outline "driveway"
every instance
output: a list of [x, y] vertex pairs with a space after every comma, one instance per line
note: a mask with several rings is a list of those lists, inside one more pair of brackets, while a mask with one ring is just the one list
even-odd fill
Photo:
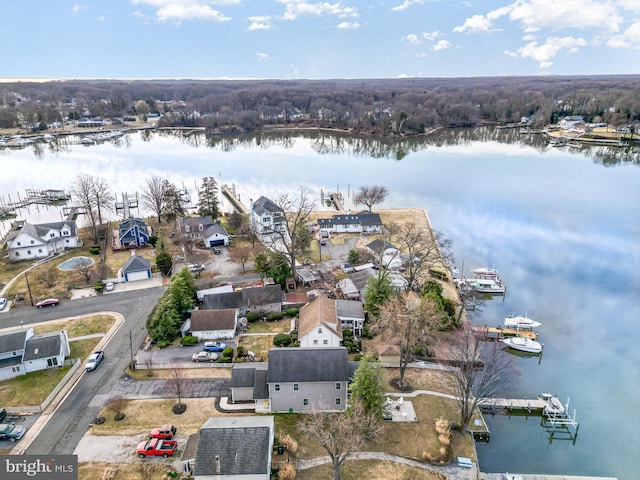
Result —
[[358, 237], [353, 238], [346, 238], [344, 243], [340, 243], [334, 244], [331, 239], [327, 239], [327, 244], [321, 247], [323, 253], [328, 253], [331, 257], [331, 259], [323, 262], [329, 269], [339, 267], [344, 262], [348, 261], [349, 251], [356, 248]]
[[[122, 396], [128, 399], [163, 398], [175, 398], [176, 396], [172, 388], [168, 379], [145, 380], [135, 380], [124, 374], [120, 378], [108, 394], [96, 395], [93, 399], [91, 403], [101, 407], [108, 403], [110, 399], [116, 396]], [[182, 396], [185, 398], [214, 398], [227, 397], [231, 396], [230, 383], [230, 378], [202, 378], [186, 379], [182, 379]]]

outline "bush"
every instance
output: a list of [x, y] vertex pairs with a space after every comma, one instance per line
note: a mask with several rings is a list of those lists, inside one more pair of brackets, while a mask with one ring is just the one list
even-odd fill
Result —
[[89, 249], [89, 253], [93, 255], [98, 255], [100, 252], [100, 247], [98, 246], [91, 246]]
[[242, 346], [238, 346], [236, 350], [237, 352], [237, 356], [239, 357], [243, 356], [244, 352], [244, 347]]
[[358, 353], [360, 354], [356, 354], [353, 358], [354, 361], [360, 361], [363, 357], [365, 355]]
[[94, 286], [95, 291], [99, 293], [103, 291], [104, 287], [104, 283], [100, 280], [95, 283]]
[[191, 335], [187, 335], [183, 337], [182, 337], [180, 341], [180, 344], [184, 346], [191, 346], [196, 344], [199, 342], [198, 337], [196, 337]]
[[275, 336], [273, 341], [274, 345], [279, 346], [287, 346], [292, 342], [291, 338], [288, 334], [280, 333]]
[[218, 358], [217, 363], [231, 363], [233, 359], [230, 357], [225, 357], [223, 356]]
[[167, 340], [159, 340], [157, 344], [158, 348], [165, 348], [172, 344], [171, 343], [171, 342]]
[[292, 347], [300, 347], [300, 342], [298, 341], [294, 341], [296, 342], [292, 342], [287, 346]]
[[298, 330], [292, 330], [290, 333], [290, 334], [292, 341], [297, 341], [298, 339]]
[[267, 321], [276, 321], [281, 320], [284, 316], [282, 313], [278, 312], [270, 312], [267, 316]]
[[286, 434], [278, 443], [283, 446], [289, 450], [289, 452], [296, 453], [298, 449], [298, 444], [290, 435]]
[[288, 317], [294, 317], [298, 315], [299, 311], [299, 309], [297, 308], [290, 308], [285, 311], [285, 315]]
[[352, 330], [348, 329], [345, 329], [342, 331], [343, 335], [343, 339], [346, 340], [350, 340], [353, 338], [353, 334]]
[[233, 347], [227, 347], [223, 350], [222, 355], [225, 358], [231, 358], [233, 355], [234, 350]]
[[249, 312], [246, 314], [246, 318], [248, 322], [253, 322], [257, 321], [260, 317], [260, 315], [256, 312]]
[[278, 471], [278, 477], [276, 477], [280, 480], [294, 480], [296, 477], [296, 471], [295, 467], [291, 464], [287, 463], [288, 464], [284, 464], [282, 468]]
[[367, 332], [366, 338], [369, 339], [373, 339], [373, 335], [370, 331], [368, 334]]

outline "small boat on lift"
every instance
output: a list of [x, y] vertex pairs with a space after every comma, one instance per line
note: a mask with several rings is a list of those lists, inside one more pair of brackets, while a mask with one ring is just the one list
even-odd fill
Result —
[[471, 270], [476, 278], [485, 279], [492, 279], [496, 280], [499, 278], [497, 269], [486, 267], [482, 267]]
[[504, 318], [504, 325], [507, 327], [521, 329], [531, 329], [539, 327], [541, 323], [525, 316], [512, 316]]
[[505, 344], [510, 348], [520, 351], [533, 354], [539, 354], [542, 352], [543, 348], [542, 344], [537, 341], [524, 337], [509, 337], [501, 340], [501, 342]]

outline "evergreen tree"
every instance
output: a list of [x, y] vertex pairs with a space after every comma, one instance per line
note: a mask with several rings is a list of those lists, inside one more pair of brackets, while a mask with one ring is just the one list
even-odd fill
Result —
[[185, 215], [185, 210], [183, 206], [181, 195], [176, 186], [167, 180], [165, 180], [163, 184], [164, 206], [162, 214], [163, 213], [167, 221], [175, 221], [177, 218]]
[[198, 193], [199, 194], [198, 207], [198, 214], [201, 216], [210, 216], [214, 219], [218, 218], [220, 214], [219, 208], [218, 191], [218, 186], [216, 180], [212, 177], [204, 177]]
[[392, 293], [391, 285], [387, 275], [386, 275], [381, 272], [378, 276], [369, 278], [364, 295], [364, 309], [370, 316], [375, 317], [378, 315], [380, 306], [385, 303]]
[[373, 413], [376, 418], [381, 418], [387, 409], [387, 405], [384, 386], [382, 365], [375, 356], [365, 355], [359, 362], [352, 382], [349, 387], [350, 397], [354, 402], [361, 402], [365, 413]]

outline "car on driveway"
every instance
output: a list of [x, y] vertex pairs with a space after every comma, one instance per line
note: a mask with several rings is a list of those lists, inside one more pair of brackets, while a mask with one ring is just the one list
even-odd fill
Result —
[[13, 442], [17, 441], [23, 436], [26, 431], [25, 427], [9, 424], [0, 424], [0, 440], [9, 440]]
[[218, 354], [214, 352], [206, 351], [202, 351], [192, 355], [192, 361], [197, 362], [213, 362], [217, 360], [218, 358]]
[[201, 264], [189, 264], [188, 267], [190, 271], [195, 272], [205, 271], [205, 266]]
[[216, 256], [217, 255], [221, 254], [221, 249], [218, 247], [213, 247], [213, 252]]
[[203, 351], [208, 352], [220, 352], [224, 350], [227, 346], [226, 343], [221, 342], [217, 342], [209, 341], [204, 343], [203, 347]]
[[59, 300], [55, 298], [49, 298], [41, 301], [36, 304], [36, 308], [41, 308], [49, 306], [56, 306], [59, 304]]
[[85, 365], [86, 372], [87, 371], [91, 371], [95, 370], [102, 361], [104, 358], [104, 352], [102, 351], [96, 351], [91, 354]]

